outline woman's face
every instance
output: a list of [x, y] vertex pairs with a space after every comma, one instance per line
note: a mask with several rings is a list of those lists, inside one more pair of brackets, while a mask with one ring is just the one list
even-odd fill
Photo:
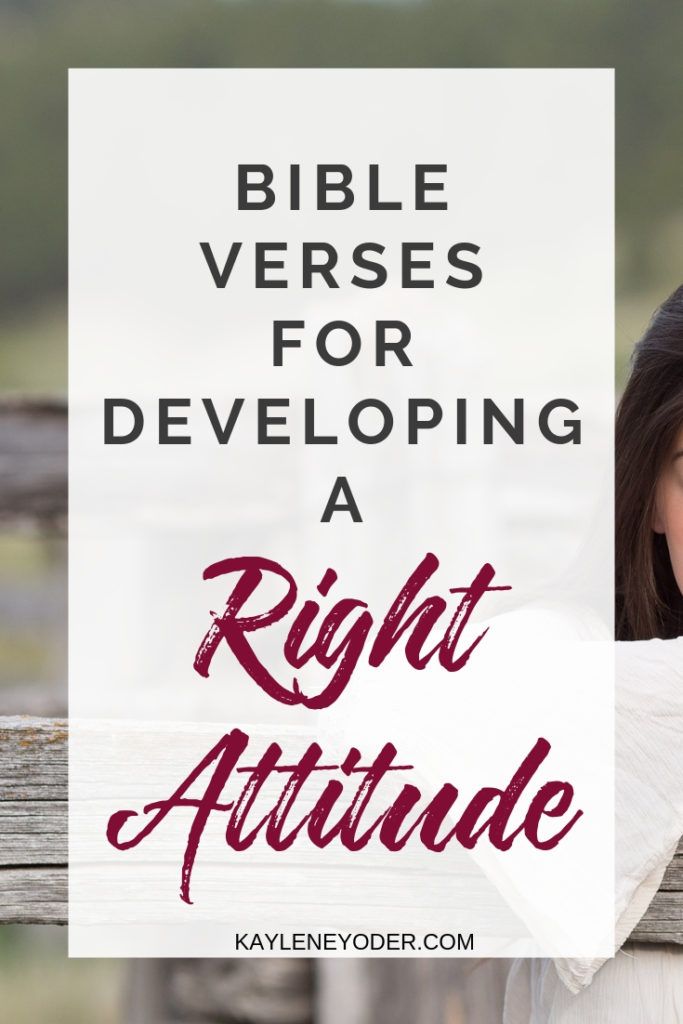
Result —
[[679, 588], [683, 594], [683, 428], [681, 428], [661, 473], [656, 489], [653, 528], [655, 532], [665, 534], [674, 575]]

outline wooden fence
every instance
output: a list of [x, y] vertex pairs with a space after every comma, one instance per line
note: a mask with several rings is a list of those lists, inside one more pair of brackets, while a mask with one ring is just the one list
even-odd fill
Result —
[[[506, 962], [489, 965], [486, 984], [478, 980], [477, 968], [467, 961], [431, 960], [312, 960], [276, 958], [248, 960], [187, 960], [141, 961], [131, 965], [126, 1022], [242, 1021], [251, 1024], [371, 1024], [387, 1022], [418, 1024], [485, 1024], [499, 1021]], [[15, 716], [0, 718], [0, 923], [65, 923], [67, 918], [67, 722], [63, 719]], [[67, 509], [67, 441], [66, 408], [62, 401], [1, 401], [0, 405], [0, 521], [7, 527], [24, 521], [57, 530], [65, 524]], [[631, 938], [652, 943], [683, 943], [683, 845], [666, 873], [662, 886]]]

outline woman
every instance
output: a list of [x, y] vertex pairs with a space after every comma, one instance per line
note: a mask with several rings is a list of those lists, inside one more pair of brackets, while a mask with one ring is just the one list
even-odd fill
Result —
[[632, 373], [617, 411], [615, 443], [616, 507], [616, 635], [618, 640], [630, 640], [677, 637], [683, 633], [683, 291], [682, 285], [660, 308], [634, 352]]
[[[683, 641], [674, 639], [683, 635], [683, 285], [660, 307], [634, 353], [632, 372], [618, 409], [616, 424], [616, 640], [652, 642], [618, 645], [617, 666], [639, 656], [638, 668], [627, 683], [618, 670], [617, 703], [617, 889], [619, 893], [620, 836], [633, 834], [634, 829], [619, 818], [630, 814], [629, 779], [651, 779], [653, 803], [659, 800], [660, 846], [658, 862], [651, 871], [652, 849], [637, 851], [645, 878], [626, 909], [617, 906], [617, 938], [621, 943], [648, 905], [674, 848], [670, 839], [683, 833], [682, 791], [669, 798], [669, 784], [678, 778], [683, 761]], [[598, 962], [523, 960], [513, 962], [507, 982], [504, 1024], [669, 1024], [683, 1021], [683, 947], [661, 947], [628, 942], [616, 956], [598, 969]], [[629, 702], [641, 705], [629, 717]], [[574, 995], [568, 987], [587, 986]], [[633, 763], [636, 756], [643, 758], [639, 767]], [[620, 649], [626, 657], [620, 664]]]

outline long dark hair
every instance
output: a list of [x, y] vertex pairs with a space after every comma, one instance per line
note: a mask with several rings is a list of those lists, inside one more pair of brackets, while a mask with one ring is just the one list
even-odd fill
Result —
[[627, 640], [674, 637], [683, 634], [683, 598], [674, 576], [665, 536], [652, 530], [656, 485], [677, 434], [683, 425], [683, 284], [657, 311], [643, 337], [635, 347], [630, 377], [617, 410], [615, 443], [616, 567], [616, 639]]

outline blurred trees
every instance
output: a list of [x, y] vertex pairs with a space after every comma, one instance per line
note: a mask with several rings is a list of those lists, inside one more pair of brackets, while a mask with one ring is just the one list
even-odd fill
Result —
[[683, 4], [678, 0], [491, 0], [416, 0], [398, 3], [355, 0], [17, 0], [0, 0], [0, 319], [49, 294], [66, 289], [66, 173], [67, 67], [77, 66], [615, 66], [617, 73], [617, 212], [620, 291], [657, 291], [661, 296], [679, 282], [683, 215], [683, 62], [679, 56], [683, 30]]

